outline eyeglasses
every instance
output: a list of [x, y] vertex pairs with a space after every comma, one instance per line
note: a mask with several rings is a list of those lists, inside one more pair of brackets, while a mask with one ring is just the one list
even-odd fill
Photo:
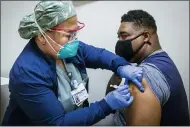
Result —
[[69, 40], [71, 40], [75, 39], [78, 31], [82, 29], [85, 25], [85, 24], [78, 21], [77, 20], [78, 26], [78, 27], [74, 29], [57, 28], [55, 27], [49, 29], [50, 31], [54, 31], [66, 34], [68, 37], [69, 35]]
[[[59, 31], [70, 32], [68, 33], [72, 32], [70, 33], [75, 32], [76, 32], [82, 29], [85, 25], [85, 24], [78, 21], [77, 20], [78, 26], [78, 27], [74, 29], [70, 30], [72, 29], [68, 30], [70, 29], [60, 28], [58, 28], [54, 27], [50, 29], [52, 30]], [[80, 26], [81, 25], [83, 26]]]

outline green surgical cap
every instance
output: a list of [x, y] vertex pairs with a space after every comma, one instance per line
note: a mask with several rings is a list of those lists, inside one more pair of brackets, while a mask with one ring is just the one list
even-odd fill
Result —
[[36, 17], [36, 21], [42, 30], [45, 31], [48, 29], [53, 27], [74, 16], [76, 16], [76, 12], [73, 5], [72, 5], [71, 1], [40, 1], [36, 6], [33, 13], [25, 16], [20, 22], [18, 31], [21, 37], [25, 39], [29, 39], [41, 33], [36, 23], [35, 24], [35, 19]]

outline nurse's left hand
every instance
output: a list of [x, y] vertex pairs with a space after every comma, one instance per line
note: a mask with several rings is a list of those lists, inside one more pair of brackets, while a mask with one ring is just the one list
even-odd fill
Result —
[[122, 66], [118, 67], [117, 72], [121, 77], [121, 78], [125, 78], [125, 84], [128, 84], [128, 80], [131, 80], [137, 87], [141, 92], [144, 92], [144, 88], [141, 82], [142, 82], [143, 73], [142, 68], [130, 65], [124, 65], [126, 66]]

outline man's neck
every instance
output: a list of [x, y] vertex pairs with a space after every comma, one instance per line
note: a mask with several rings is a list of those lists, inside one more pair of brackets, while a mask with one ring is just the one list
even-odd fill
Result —
[[160, 45], [159, 47], [154, 48], [148, 51], [144, 54], [145, 55], [140, 58], [142, 59], [138, 59], [140, 60], [136, 63], [139, 64], [145, 59], [148, 57], [154, 52], [161, 49]]
[[150, 43], [151, 45], [152, 46], [147, 49], [144, 50], [146, 50], [145, 53], [140, 57], [142, 58], [139, 58], [137, 63], [139, 64], [145, 59], [149, 56], [154, 52], [157, 50], [162, 49], [160, 44], [159, 41], [157, 33], [155, 33], [153, 37], [152, 35], [152, 39], [150, 41], [153, 43]]

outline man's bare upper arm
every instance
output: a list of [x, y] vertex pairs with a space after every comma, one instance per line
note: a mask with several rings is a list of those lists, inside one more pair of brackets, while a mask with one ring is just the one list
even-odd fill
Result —
[[161, 106], [157, 98], [152, 91], [152, 90], [144, 79], [143, 79], [142, 83], [145, 88], [145, 92], [144, 93], [140, 92], [136, 86], [132, 83], [129, 84], [130, 89], [131, 93], [134, 97], [134, 99], [132, 105], [127, 108], [126, 107], [125, 114], [125, 118], [127, 125], [160, 125], [161, 115]]

